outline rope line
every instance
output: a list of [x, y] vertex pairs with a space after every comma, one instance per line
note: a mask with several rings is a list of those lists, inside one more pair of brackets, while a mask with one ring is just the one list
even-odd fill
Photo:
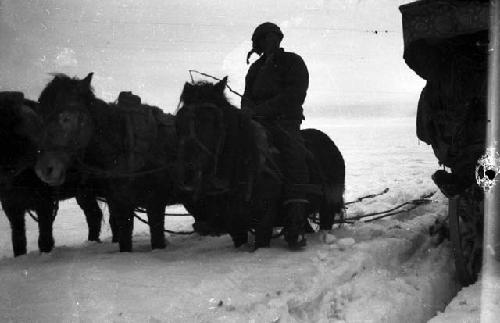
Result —
[[344, 204], [347, 205], [354, 204], [362, 201], [365, 199], [373, 198], [385, 194], [389, 191], [389, 188], [385, 188], [382, 192], [373, 194], [370, 194], [360, 197], [353, 201], [347, 202]]
[[[218, 78], [213, 76], [206, 73], [201, 72], [196, 70], [190, 69], [189, 71], [191, 78], [192, 82], [193, 81], [192, 72], [198, 73], [199, 74], [213, 79], [219, 81], [221, 81], [222, 80]], [[226, 83], [226, 87], [233, 93], [242, 98], [243, 98], [243, 95], [238, 92], [234, 90]]]
[[[378, 212], [374, 212], [352, 217], [346, 217], [345, 220], [350, 221], [360, 220], [364, 218], [369, 217], [380, 215], [382, 216], [376, 218], [365, 221], [366, 222], [370, 222], [374, 220], [383, 218], [387, 216], [393, 215], [409, 211], [421, 205], [426, 204], [430, 202], [430, 198], [438, 191], [432, 191], [432, 192], [422, 195], [420, 198], [408, 201], [407, 201], [387, 210]], [[392, 212], [403, 207], [407, 205], [412, 205], [415, 207], [408, 209], [403, 210], [396, 212]]]
[[[174, 231], [166, 229], [163, 229], [163, 231], [168, 233], [182, 235], [189, 235], [195, 233], [195, 231]], [[139, 216], [136, 214], [134, 214], [135, 219], [136, 218], [143, 223], [149, 225], [148, 221], [143, 219]]]

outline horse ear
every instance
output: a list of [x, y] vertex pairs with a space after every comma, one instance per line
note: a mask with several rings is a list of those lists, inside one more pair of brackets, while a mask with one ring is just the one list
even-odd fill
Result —
[[225, 92], [224, 91], [227, 85], [227, 81], [228, 77], [226, 75], [223, 79], [216, 84], [217, 89], [221, 92]]
[[85, 86], [89, 88], [90, 88], [91, 84], [91, 81], [93, 76], [93, 72], [92, 72], [88, 74], [82, 81]]
[[191, 88], [192, 90], [193, 86], [191, 83], [185, 82], [182, 93], [181, 92], [181, 96], [189, 95], [190, 92], [191, 94]]

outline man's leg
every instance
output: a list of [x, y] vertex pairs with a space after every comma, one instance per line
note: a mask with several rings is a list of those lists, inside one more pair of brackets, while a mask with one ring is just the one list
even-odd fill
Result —
[[306, 154], [303, 139], [300, 132], [301, 120], [284, 120], [277, 123], [277, 134], [278, 144], [282, 157], [285, 178], [284, 203], [287, 211], [287, 215], [285, 231], [285, 239], [288, 243], [290, 248], [295, 249], [305, 246], [306, 241], [304, 237], [307, 212], [307, 196], [303, 185], [309, 183], [309, 174], [306, 159]]

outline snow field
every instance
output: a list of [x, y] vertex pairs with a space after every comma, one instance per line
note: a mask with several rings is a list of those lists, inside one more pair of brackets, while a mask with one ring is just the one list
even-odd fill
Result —
[[[234, 249], [229, 237], [169, 236], [169, 244], [165, 250], [150, 252], [149, 229], [137, 220], [134, 230], [134, 253], [119, 253], [116, 245], [111, 243], [109, 225], [104, 225], [101, 244], [84, 242], [87, 236], [85, 219], [73, 200], [62, 203], [54, 228], [56, 247], [50, 255], [39, 255], [36, 244], [37, 228], [32, 219], [27, 219], [29, 254], [15, 259], [11, 257], [10, 230], [5, 216], [0, 217], [0, 278], [0, 321], [27, 322], [367, 322], [424, 322], [443, 309], [459, 288], [454, 281], [453, 262], [448, 242], [436, 246], [428, 234], [429, 226], [446, 215], [446, 200], [438, 191], [429, 203], [383, 220], [346, 226], [332, 230], [326, 244], [321, 233], [310, 234], [307, 248], [300, 252], [289, 252], [283, 239], [273, 240], [271, 248], [252, 252]], [[349, 206], [346, 215], [351, 216], [381, 211], [436, 190], [429, 175], [438, 167], [429, 147], [415, 141], [413, 120], [353, 120], [345, 122], [318, 122], [316, 126], [329, 134], [339, 147], [346, 161], [346, 200], [351, 201], [362, 195], [371, 194], [390, 188], [387, 194]], [[174, 230], [191, 230], [191, 217], [167, 217], [166, 228]], [[183, 212], [182, 208], [174, 207], [170, 212]]]

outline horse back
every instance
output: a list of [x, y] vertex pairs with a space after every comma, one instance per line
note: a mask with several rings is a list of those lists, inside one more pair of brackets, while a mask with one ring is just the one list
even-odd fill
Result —
[[124, 97], [130, 99], [118, 101], [117, 107], [122, 115], [125, 123], [125, 132], [124, 136], [128, 152], [129, 164], [132, 169], [140, 169], [145, 167], [149, 164], [161, 164], [173, 159], [176, 143], [174, 115], [164, 113], [160, 108], [146, 104], [142, 104], [139, 97], [131, 94]]
[[304, 129], [300, 131], [302, 135], [307, 149], [312, 153], [309, 156], [309, 164], [313, 163], [309, 169], [320, 168], [315, 171], [320, 172], [322, 177], [324, 177], [324, 181], [328, 183], [345, 184], [345, 162], [340, 151], [331, 138], [323, 132], [319, 130], [310, 128], [312, 129]]

